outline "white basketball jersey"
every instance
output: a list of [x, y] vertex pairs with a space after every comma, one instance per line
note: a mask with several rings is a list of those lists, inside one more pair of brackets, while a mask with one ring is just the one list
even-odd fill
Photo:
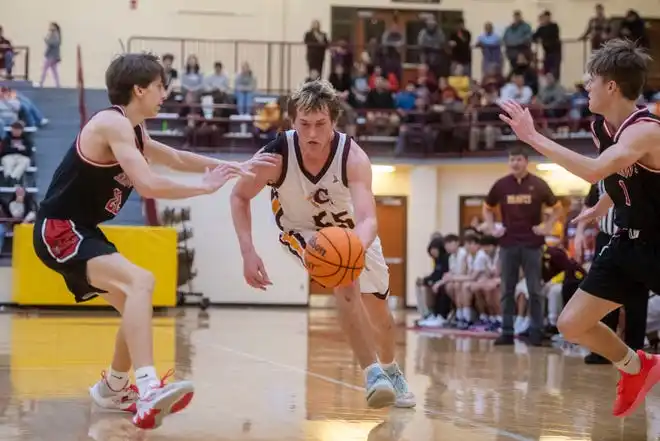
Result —
[[312, 175], [305, 169], [296, 131], [291, 130], [286, 132], [286, 152], [283, 156], [283, 179], [277, 188], [273, 188], [272, 197], [272, 205], [278, 226], [285, 232], [296, 230], [318, 230], [325, 227], [334, 226], [351, 229], [355, 226], [353, 205], [347, 184], [345, 168], [350, 147], [350, 139], [345, 133], [335, 132], [328, 160], [317, 176]]

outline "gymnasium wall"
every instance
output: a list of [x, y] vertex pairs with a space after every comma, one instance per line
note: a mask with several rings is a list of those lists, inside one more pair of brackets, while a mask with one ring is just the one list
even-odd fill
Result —
[[[214, 302], [238, 303], [307, 304], [308, 278], [292, 256], [283, 251], [277, 240], [278, 231], [272, 216], [268, 190], [264, 190], [253, 202], [252, 208], [254, 241], [274, 285], [265, 293], [246, 286], [242, 274], [242, 263], [231, 220], [229, 201], [232, 183], [213, 195], [182, 201], [158, 201], [159, 212], [166, 207], [191, 207], [191, 226], [195, 232], [191, 244], [196, 253], [195, 264], [198, 274], [194, 281], [194, 289], [202, 292]], [[373, 189], [376, 195], [388, 196], [399, 195], [407, 196], [407, 304], [414, 304], [414, 280], [429, 270], [430, 263], [425, 249], [431, 232], [454, 233], [459, 232], [459, 198], [463, 196], [486, 194], [495, 180], [509, 172], [505, 163], [482, 164], [448, 164], [433, 166], [398, 166], [390, 173], [374, 171]], [[559, 194], [586, 193], [589, 184], [561, 171], [536, 171], [536, 164], [531, 164], [530, 169], [547, 179], [554, 191]], [[190, 175], [184, 175], [162, 170], [161, 172], [182, 180], [200, 178]]]
[[[86, 87], [104, 87], [103, 75], [109, 60], [121, 50], [118, 40], [126, 41], [131, 36], [145, 36], [300, 42], [312, 19], [319, 19], [326, 30], [330, 28], [331, 6], [338, 6], [422, 9], [462, 10], [468, 27], [475, 35], [481, 32], [484, 21], [491, 21], [498, 27], [506, 26], [511, 21], [511, 12], [518, 8], [534, 26], [539, 12], [549, 8], [562, 28], [562, 38], [569, 39], [580, 35], [593, 11], [594, 2], [579, 0], [536, 1], [520, 0], [445, 0], [439, 5], [405, 5], [384, 0], [252, 0], [241, 2], [226, 0], [136, 0], [137, 9], [131, 10], [129, 0], [23, 0], [12, 2], [11, 7], [3, 8], [3, 26], [6, 36], [16, 45], [28, 45], [31, 49], [31, 64], [35, 78], [42, 65], [44, 44], [43, 40], [49, 21], [56, 21], [61, 25], [63, 38], [61, 73], [64, 86], [75, 86], [75, 52], [77, 43], [82, 45]], [[652, 17], [657, 15], [657, 4], [644, 0], [611, 0], [605, 3], [608, 14], [621, 15], [629, 8], [636, 8], [642, 16]], [[255, 65], [263, 64], [264, 51], [256, 48], [245, 56]], [[304, 51], [295, 57], [293, 72], [304, 72]], [[177, 53], [179, 46], [154, 45], [150, 49], [160, 53], [170, 51]], [[225, 54], [213, 54], [228, 63], [234, 60], [231, 47], [227, 46]], [[571, 67], [570, 78], [580, 75], [582, 65]], [[569, 62], [582, 54], [565, 53], [565, 60]]]

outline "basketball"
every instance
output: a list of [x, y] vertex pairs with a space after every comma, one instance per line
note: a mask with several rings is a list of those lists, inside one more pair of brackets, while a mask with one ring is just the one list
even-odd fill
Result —
[[351, 230], [335, 227], [328, 227], [320, 230], [308, 241], [305, 251], [304, 260], [305, 265], [312, 279], [326, 288], [333, 288], [350, 284], [359, 277], [364, 267], [364, 249], [360, 240]]

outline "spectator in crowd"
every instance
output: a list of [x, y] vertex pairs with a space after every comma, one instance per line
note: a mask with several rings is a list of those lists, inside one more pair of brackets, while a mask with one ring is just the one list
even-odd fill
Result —
[[523, 105], [528, 105], [532, 102], [533, 94], [532, 90], [529, 86], [525, 85], [524, 76], [520, 73], [517, 72], [511, 75], [511, 81], [502, 88], [500, 93], [500, 97], [503, 101], [508, 100], [513, 100]]
[[372, 74], [369, 78], [369, 86], [372, 90], [377, 87], [377, 83], [380, 78], [384, 78], [386, 81], [389, 92], [394, 92], [398, 91], [399, 87], [399, 81], [397, 77], [393, 73], [385, 74], [380, 66], [375, 66]]
[[421, 145], [425, 151], [434, 141], [437, 136], [437, 129], [431, 124], [436, 121], [431, 117], [426, 98], [422, 97], [415, 97], [415, 107], [411, 111], [403, 112], [399, 112], [401, 115], [401, 124], [399, 128], [399, 135], [395, 149], [395, 155], [400, 155], [407, 150], [411, 151], [414, 146]]
[[560, 79], [560, 75], [562, 55], [562, 44], [560, 38], [560, 30], [558, 25], [552, 20], [551, 13], [546, 10], [539, 17], [539, 27], [533, 35], [533, 41], [542, 45], [544, 53], [543, 68], [545, 73], [552, 73], [556, 79]]
[[507, 83], [501, 73], [501, 66], [496, 64], [492, 64], [486, 68], [485, 74], [482, 79], [481, 87], [486, 94], [493, 93], [499, 96], [500, 89]]
[[367, 113], [367, 120], [373, 131], [379, 134], [390, 134], [395, 131], [399, 121], [398, 115], [395, 111], [395, 105], [392, 93], [389, 89], [390, 85], [383, 77], [379, 77], [376, 81], [375, 88], [369, 91], [367, 96], [366, 107], [369, 111]]
[[570, 110], [569, 111], [569, 118], [572, 131], [577, 131], [584, 126], [589, 127], [589, 121], [587, 119], [591, 114], [588, 104], [588, 93], [582, 83], [576, 83], [574, 92], [569, 97]]
[[395, 16], [389, 27], [383, 34], [381, 38], [382, 58], [380, 63], [386, 74], [394, 74], [397, 79], [397, 82], [401, 82], [403, 65], [402, 60], [402, 53], [405, 49], [405, 36], [401, 31], [400, 26], [396, 17]]
[[37, 204], [33, 197], [29, 194], [23, 186], [16, 186], [14, 195], [8, 206], [11, 217], [24, 223], [34, 223], [36, 216], [37, 208], [38, 210]]
[[42, 88], [49, 69], [52, 73], [56, 87], [60, 88], [60, 82], [58, 72], [58, 65], [61, 60], [61, 54], [60, 49], [62, 41], [61, 31], [59, 25], [55, 22], [50, 22], [48, 33], [44, 39], [46, 46], [44, 61], [40, 83], [39, 83]]
[[449, 86], [453, 88], [456, 92], [458, 96], [462, 101], [467, 102], [467, 99], [471, 91], [471, 80], [464, 70], [466, 64], [459, 64], [454, 64], [452, 75], [448, 77], [447, 82]]
[[628, 10], [624, 19], [621, 23], [619, 29], [619, 37], [628, 39], [636, 42], [641, 47], [649, 49], [650, 43], [648, 36], [648, 33], [646, 29], [646, 23], [634, 9]]
[[538, 72], [530, 62], [529, 57], [522, 53], [519, 53], [516, 60], [514, 65], [512, 66], [512, 70], [511, 75], [515, 74], [519, 74], [523, 75], [524, 80], [524, 84], [530, 87], [533, 94], [535, 95], [538, 93], [539, 83]]
[[3, 128], [10, 125], [19, 120], [19, 114], [21, 110], [21, 104], [15, 91], [7, 87], [0, 87], [0, 123]]
[[568, 111], [567, 107], [568, 101], [567, 92], [563, 87], [556, 79], [553, 73], [549, 72], [544, 77], [544, 83], [540, 88], [537, 98], [538, 103], [542, 105], [545, 116], [554, 119], [564, 117]]
[[484, 98], [484, 104], [476, 108], [476, 112], [472, 114], [473, 118], [472, 122], [477, 124], [472, 124], [470, 128], [470, 138], [469, 147], [470, 151], [477, 151], [480, 142], [483, 140], [486, 150], [493, 150], [498, 136], [501, 134], [499, 114], [500, 109], [497, 103], [498, 97], [497, 93], [487, 93]]
[[309, 72], [314, 69], [320, 73], [323, 72], [323, 68], [325, 57], [325, 53], [329, 45], [329, 41], [326, 33], [321, 30], [321, 26], [319, 20], [313, 20], [311, 26], [310, 30], [305, 33], [304, 38], [304, 42], [306, 46], [306, 58]]
[[596, 50], [610, 38], [612, 30], [611, 21], [605, 16], [603, 4], [597, 4], [595, 7], [595, 15], [588, 21], [586, 29], [584, 33], [580, 38], [582, 40], [589, 40], [592, 51]]
[[431, 94], [437, 91], [438, 87], [438, 83], [436, 78], [429, 68], [427, 64], [422, 63], [418, 65], [417, 74], [417, 78], [416, 83], [418, 97], [419, 96], [429, 100]]
[[356, 73], [352, 79], [351, 96], [352, 101], [351, 102], [353, 108], [362, 108], [366, 106], [367, 98], [370, 90], [369, 83], [369, 78], [367, 74], [366, 66], [363, 64], [358, 64], [356, 67]]
[[24, 127], [22, 121], [14, 121], [11, 126], [11, 130], [2, 140], [2, 147], [0, 151], [0, 161], [2, 165], [5, 180], [13, 184], [19, 183], [22, 179], [31, 162], [33, 144], [29, 134], [24, 131]]
[[470, 77], [472, 73], [472, 52], [471, 43], [472, 37], [470, 32], [465, 27], [464, 19], [459, 19], [454, 30], [449, 37], [448, 43], [451, 50], [451, 59], [453, 66], [458, 65], [462, 66], [462, 71], [466, 76]]
[[465, 108], [465, 104], [459, 97], [455, 89], [451, 87], [443, 87], [439, 93], [440, 102], [434, 103], [431, 107], [432, 114], [430, 116], [433, 120], [433, 122], [438, 121], [437, 132], [437, 150], [444, 152], [458, 149], [461, 144], [455, 141], [462, 139], [463, 131], [456, 131], [456, 125], [464, 120]]
[[26, 127], [41, 127], [47, 125], [49, 121], [40, 110], [29, 98], [17, 91], [16, 92], [16, 97], [20, 105], [19, 115], [24, 121]]
[[341, 64], [337, 64], [330, 75], [328, 80], [335, 90], [346, 99], [348, 99], [351, 89], [352, 82], [351, 78], [350, 73], [346, 72]]
[[190, 91], [199, 95], [203, 92], [204, 82], [204, 76], [201, 71], [198, 59], [196, 55], [189, 55], [186, 61], [185, 71], [181, 79], [181, 86], [182, 92], [185, 96]]
[[420, 61], [428, 66], [437, 78], [448, 76], [449, 68], [448, 58], [445, 49], [447, 42], [446, 37], [442, 29], [438, 25], [434, 18], [427, 19], [425, 27], [419, 32], [417, 40], [417, 45], [420, 49]]
[[241, 66], [241, 71], [235, 76], [235, 92], [238, 114], [243, 115], [249, 115], [251, 112], [254, 100], [254, 95], [257, 88], [257, 80], [250, 66], [246, 61]]
[[3, 29], [0, 25], [0, 70], [4, 69], [6, 74], [6, 79], [12, 79], [13, 60], [14, 54], [14, 50], [11, 41], [5, 38]]
[[[625, 328], [624, 341], [630, 347], [636, 350], [643, 348], [646, 331], [646, 320], [648, 304], [647, 288], [641, 285], [631, 285], [628, 300], [622, 307], [625, 314]], [[599, 220], [599, 232], [596, 237], [596, 245], [595, 254], [598, 255], [609, 242], [618, 229], [615, 223], [614, 207], [610, 207]], [[584, 201], [584, 211], [597, 209], [598, 203], [601, 198], [606, 197], [606, 193], [603, 180], [592, 185], [589, 193]], [[576, 253], [583, 254], [585, 246], [585, 234], [586, 222], [580, 221], [576, 232], [575, 243]], [[600, 320], [616, 333], [619, 323], [620, 309], [618, 308]], [[610, 364], [609, 360], [596, 353], [589, 353], [584, 360], [586, 364]]]
[[414, 82], [409, 82], [404, 89], [398, 92], [395, 97], [395, 105], [401, 116], [404, 116], [406, 112], [412, 111], [415, 107], [416, 93], [416, 88]]
[[281, 116], [280, 108], [277, 102], [268, 102], [258, 111], [254, 118], [254, 126], [256, 130], [256, 135], [268, 142], [275, 139], [280, 124]]
[[520, 11], [514, 11], [512, 24], [507, 27], [503, 36], [503, 42], [505, 46], [506, 56], [512, 66], [516, 65], [516, 61], [520, 53], [528, 57], [531, 55], [531, 46], [533, 33], [529, 24], [523, 20], [522, 15]]
[[213, 102], [217, 104], [229, 103], [229, 95], [232, 93], [228, 76], [224, 73], [222, 64], [219, 60], [214, 63], [214, 73], [205, 77], [204, 82], [204, 88], [205, 92], [210, 94], [213, 98]]
[[[512, 345], [514, 340], [515, 289], [519, 276], [519, 271], [522, 267], [529, 293], [531, 318], [530, 343], [534, 345], [541, 345], [543, 338], [543, 305], [541, 299], [541, 277], [542, 247], [548, 231], [540, 226], [543, 205], [554, 207], [553, 216], [546, 224], [552, 226], [561, 213], [561, 205], [547, 183], [539, 177], [528, 172], [528, 155], [521, 147], [515, 147], [509, 151], [509, 165], [511, 173], [495, 182], [486, 197], [483, 212], [489, 234], [500, 237], [500, 254], [502, 283], [501, 304], [503, 316], [502, 334], [496, 341], [496, 345]], [[503, 228], [494, 229], [494, 209], [499, 205], [502, 216]]]
[[346, 72], [350, 72], [353, 66], [354, 57], [353, 52], [346, 38], [339, 38], [335, 44], [330, 47], [331, 57], [331, 69], [334, 70], [334, 68], [337, 64], [341, 64]]
[[416, 284], [417, 308], [422, 321], [431, 315], [431, 309], [430, 307], [433, 303], [433, 294], [431, 288], [434, 284], [442, 278], [444, 271], [448, 266], [448, 256], [445, 250], [443, 237], [439, 232], [435, 232], [431, 236], [427, 249], [427, 253], [433, 262], [433, 270], [429, 275], [417, 279]]
[[476, 47], [481, 49], [482, 55], [482, 76], [486, 76], [488, 70], [495, 66], [494, 72], [501, 75], [503, 62], [502, 57], [502, 40], [500, 36], [494, 32], [493, 25], [490, 21], [484, 24], [484, 32], [477, 37]]
[[168, 53], [163, 55], [162, 62], [164, 70], [165, 82], [164, 87], [167, 89], [165, 101], [174, 101], [182, 98], [178, 95], [181, 91], [181, 84], [180, 84], [178, 71], [173, 67], [174, 57], [173, 55]]

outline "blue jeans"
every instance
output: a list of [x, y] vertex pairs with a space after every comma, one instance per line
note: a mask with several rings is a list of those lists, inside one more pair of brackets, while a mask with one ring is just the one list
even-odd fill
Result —
[[7, 75], [10, 76], [12, 72], [13, 66], [13, 56], [14, 56], [13, 52], [9, 51], [5, 53], [4, 58], [4, 64]]
[[250, 114], [254, 99], [254, 92], [237, 91], [235, 94], [236, 98], [238, 114], [244, 115], [246, 114]]
[[34, 126], [38, 126], [44, 118], [43, 114], [40, 111], [34, 103], [28, 98], [24, 96], [19, 94], [18, 99], [24, 112], [25, 122], [26, 126], [30, 127]]

